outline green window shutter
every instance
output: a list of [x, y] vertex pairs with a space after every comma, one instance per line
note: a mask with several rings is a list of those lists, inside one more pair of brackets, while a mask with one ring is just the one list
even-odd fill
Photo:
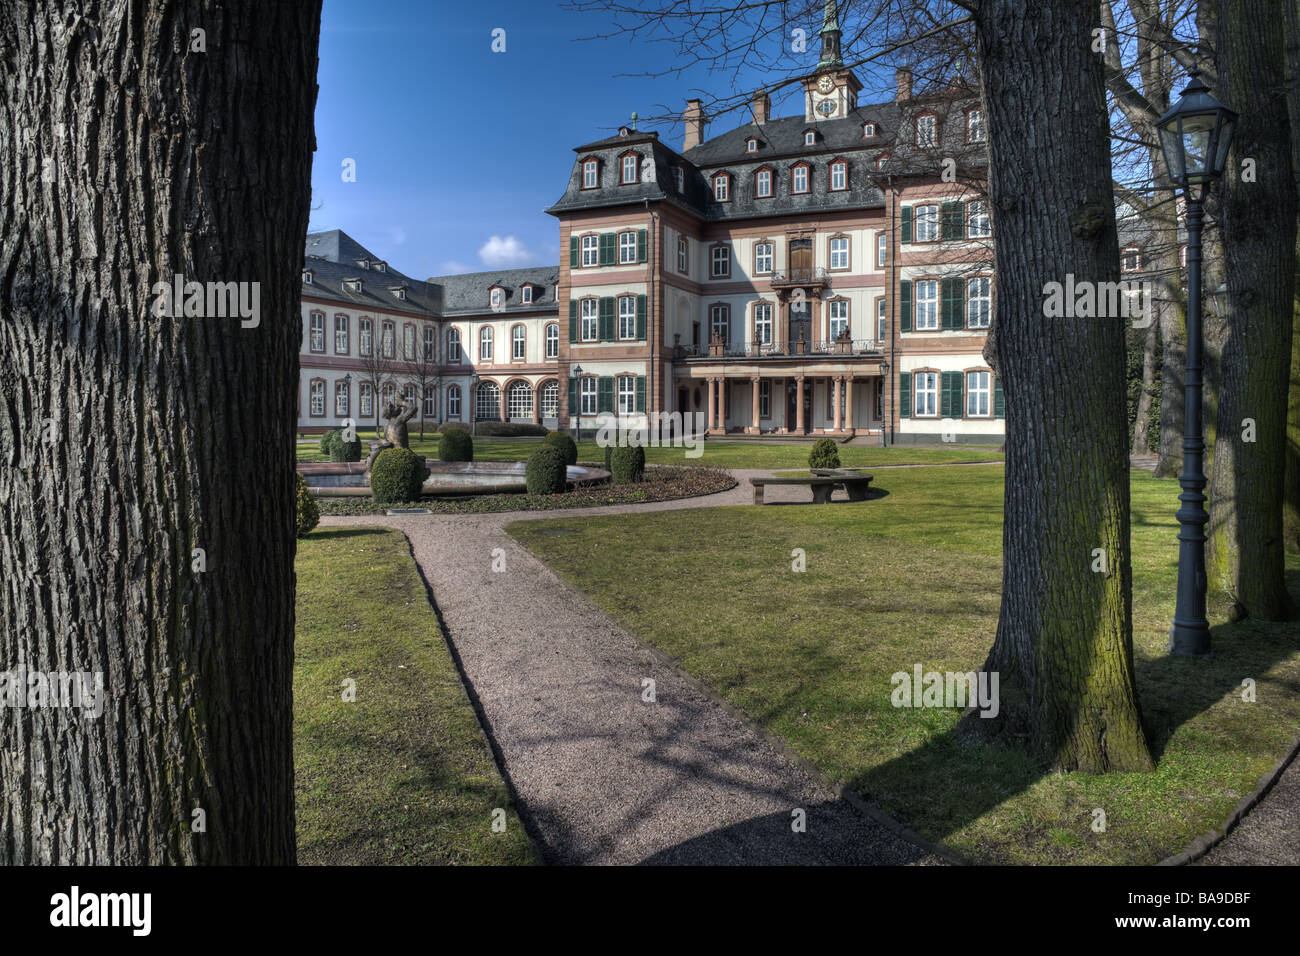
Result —
[[598, 311], [598, 341], [613, 341], [616, 337], [614, 328], [615, 306], [615, 301], [613, 297], [600, 297]]
[[899, 412], [900, 418], [910, 418], [912, 405], [912, 377], [911, 373], [900, 373], [899, 378]]
[[573, 343], [578, 341], [579, 320], [578, 311], [578, 302], [575, 300], [570, 300], [569, 305], [569, 341]]
[[962, 371], [946, 371], [941, 373], [940, 412], [941, 417], [948, 418], [962, 418]]
[[961, 330], [963, 326], [961, 310], [961, 286], [962, 280], [958, 278], [944, 278], [941, 283], [941, 329], [946, 330]]
[[647, 244], [648, 234], [646, 229], [639, 229], [637, 233], [637, 261], [642, 263], [647, 261]]
[[645, 340], [647, 337], [647, 296], [643, 294], [637, 296], [636, 303], [636, 336], [638, 340]]
[[569, 249], [570, 255], [570, 268], [576, 268], [579, 264], [579, 240], [577, 236], [571, 236]]
[[996, 418], [1005, 418], [1005, 400], [1002, 386], [999, 379], [994, 377], [994, 394], [993, 398], [994, 414]]
[[964, 224], [965, 214], [964, 203], [957, 201], [941, 203], [941, 230], [940, 237], [944, 240], [964, 238]]
[[911, 206], [903, 206], [900, 211], [900, 229], [901, 235], [899, 240], [903, 243], [911, 243], [913, 240], [913, 210]]
[[900, 280], [900, 297], [899, 326], [901, 332], [910, 332], [913, 328], [914, 309], [913, 300], [913, 283], [909, 280]]
[[599, 240], [599, 265], [604, 266], [613, 265], [615, 261], [616, 237], [615, 233], [601, 233]]
[[598, 413], [612, 413], [614, 409], [614, 378], [610, 376], [601, 376], [598, 380], [597, 396], [598, 400], [597, 409]]
[[952, 404], [952, 417], [957, 418], [963, 418], [965, 413], [964, 400], [964, 383], [965, 373], [960, 371], [952, 372], [952, 387], [953, 393]]
[[579, 398], [579, 380], [571, 376], [568, 381], [568, 400], [569, 406], [568, 411], [569, 415], [576, 415], [580, 413]]
[[635, 383], [635, 411], [640, 412], [645, 412], [646, 386], [646, 376], [637, 376]]
[[965, 329], [965, 296], [966, 280], [960, 277], [953, 279], [953, 328], [960, 331]]

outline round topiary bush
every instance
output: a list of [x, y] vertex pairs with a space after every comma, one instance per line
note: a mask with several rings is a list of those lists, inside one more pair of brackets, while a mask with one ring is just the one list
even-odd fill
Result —
[[296, 497], [296, 525], [298, 538], [304, 537], [319, 523], [319, 509], [302, 474], [297, 474]]
[[321, 437], [319, 446], [320, 452], [330, 460], [339, 460], [334, 456], [338, 453], [336, 450], [341, 439], [341, 429], [329, 429]]
[[566, 468], [564, 454], [560, 449], [552, 445], [542, 444], [529, 458], [526, 465], [526, 489], [529, 494], [553, 494], [562, 493], [566, 487]]
[[813, 469], [830, 469], [839, 468], [841, 464], [838, 454], [837, 446], [833, 440], [828, 438], [821, 438], [813, 443], [809, 456], [809, 467]]
[[445, 462], [472, 462], [474, 453], [472, 438], [468, 432], [458, 429], [446, 431], [440, 437], [438, 447], [438, 459]]
[[410, 502], [419, 500], [424, 477], [419, 457], [407, 448], [389, 448], [380, 453], [371, 469], [370, 484], [374, 501], [378, 504]]
[[640, 447], [625, 446], [613, 448], [610, 458], [610, 469], [615, 483], [635, 483], [643, 480], [646, 460], [644, 448]]
[[332, 460], [338, 462], [361, 462], [362, 450], [362, 444], [359, 438], [355, 438], [351, 441], [343, 440], [341, 433], [334, 443]]
[[547, 434], [542, 443], [556, 448], [563, 454], [566, 465], [576, 465], [578, 453], [577, 444], [568, 434], [558, 431]]

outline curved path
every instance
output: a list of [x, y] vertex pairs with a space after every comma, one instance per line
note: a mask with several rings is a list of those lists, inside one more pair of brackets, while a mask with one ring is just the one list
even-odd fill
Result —
[[[731, 470], [740, 483], [728, 492], [678, 501], [537, 513], [324, 518], [322, 526], [386, 526], [406, 533], [520, 801], [520, 809], [547, 860], [554, 863], [841, 864], [941, 863], [927, 850], [838, 797], [817, 774], [566, 583], [503, 532], [504, 524], [525, 518], [559, 518], [750, 503], [753, 494], [746, 478], [768, 471]], [[808, 489], [774, 486], [768, 500], [808, 501]], [[655, 680], [655, 703], [642, 700], [643, 679]], [[505, 571], [492, 572], [494, 550], [504, 555]], [[796, 811], [804, 811], [805, 831], [795, 832]]]

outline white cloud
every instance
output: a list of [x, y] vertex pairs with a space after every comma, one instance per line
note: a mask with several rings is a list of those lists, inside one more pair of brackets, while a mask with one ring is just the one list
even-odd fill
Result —
[[439, 274], [445, 275], [449, 275], [465, 273], [472, 271], [471, 267], [468, 265], [456, 260], [449, 260], [441, 263]]
[[528, 265], [534, 261], [534, 255], [514, 235], [503, 237], [494, 235], [480, 248], [478, 255], [484, 265], [496, 268], [510, 268]]

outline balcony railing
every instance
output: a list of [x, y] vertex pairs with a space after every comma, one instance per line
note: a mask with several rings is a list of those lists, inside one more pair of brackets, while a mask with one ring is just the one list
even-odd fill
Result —
[[772, 286], [785, 285], [810, 284], [824, 283], [828, 277], [826, 267], [817, 267], [813, 268], [789, 269], [774, 271], [770, 279]]
[[800, 342], [759, 345], [736, 343], [725, 343], [715, 348], [706, 344], [677, 346], [675, 357], [684, 359], [715, 358], [759, 358], [763, 357], [796, 358], [804, 357], [833, 358], [846, 355], [879, 355], [881, 343], [873, 339], [833, 339], [802, 342], [803, 352], [799, 351]]

